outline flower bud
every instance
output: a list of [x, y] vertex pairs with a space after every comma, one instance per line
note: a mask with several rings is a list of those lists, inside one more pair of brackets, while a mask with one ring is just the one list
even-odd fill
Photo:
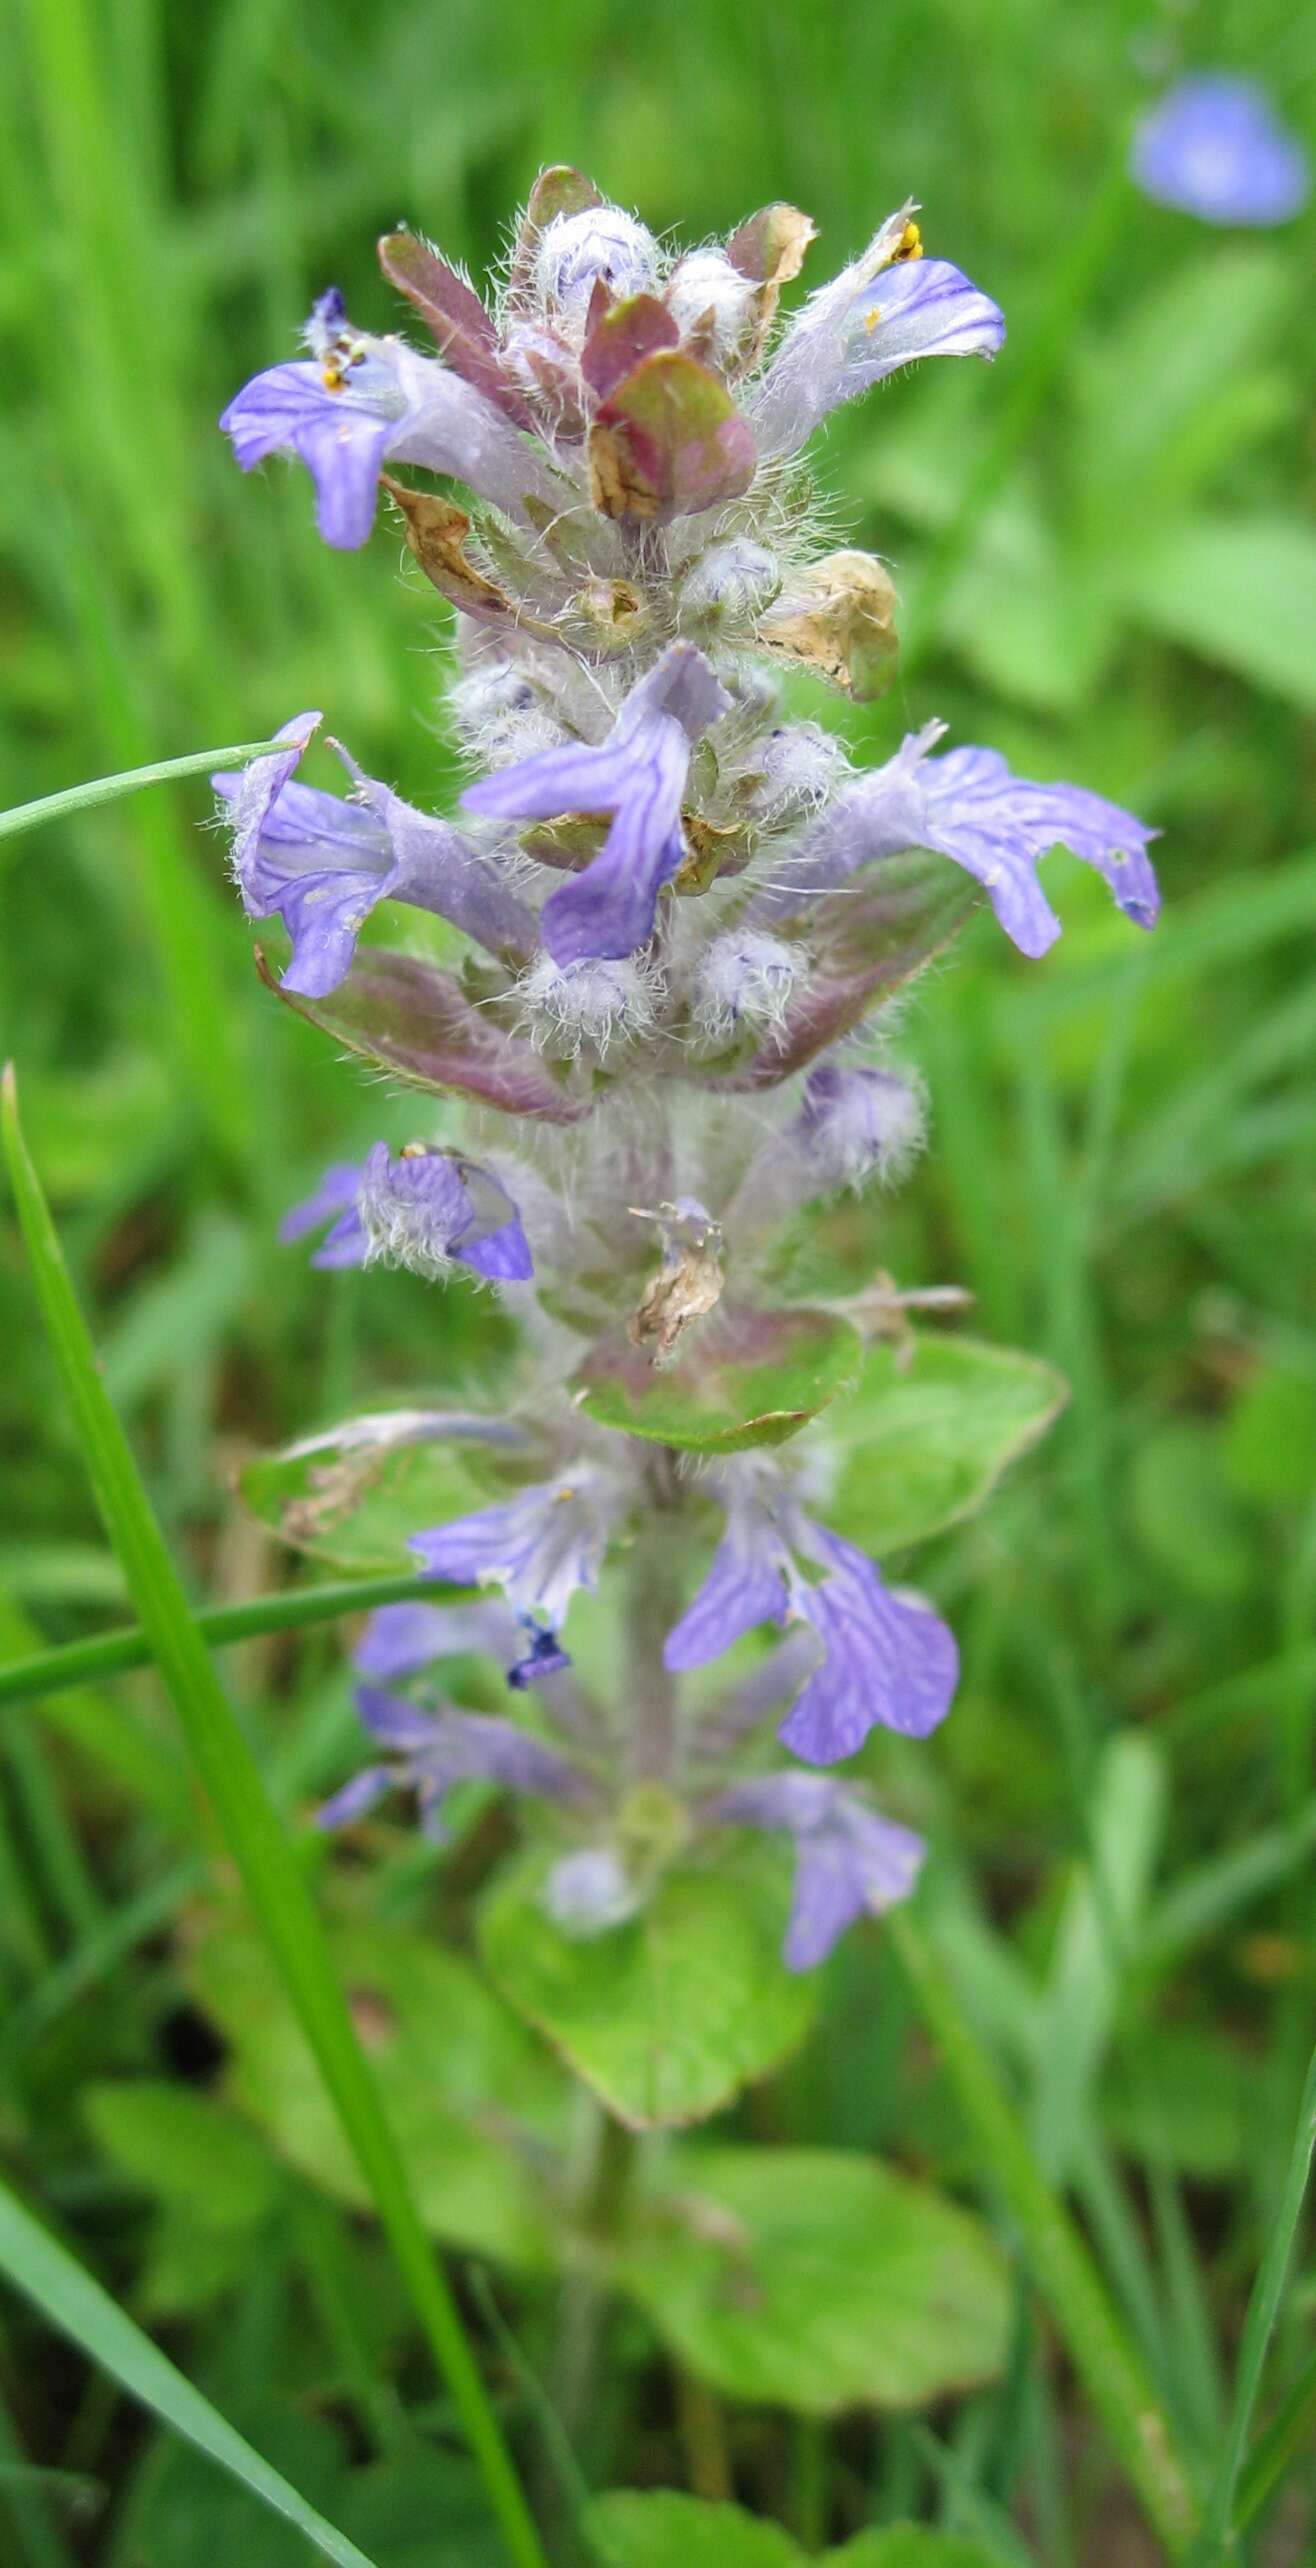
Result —
[[549, 1873], [543, 1890], [544, 1905], [552, 1922], [568, 1934], [585, 1939], [602, 1933], [633, 1915], [639, 1904], [639, 1893], [627, 1875], [616, 1850], [605, 1846], [584, 1848], [558, 1862]]
[[749, 538], [736, 538], [711, 546], [693, 565], [682, 584], [681, 603], [684, 616], [715, 624], [755, 622], [777, 595], [782, 585], [782, 570], [775, 555]]
[[724, 364], [735, 353], [748, 332], [755, 310], [758, 289], [752, 279], [742, 274], [721, 251], [705, 248], [682, 258], [672, 275], [665, 296], [667, 306], [683, 335], [690, 333], [698, 323], [706, 322], [710, 332], [709, 351], [715, 364]]
[[724, 1041], [741, 1027], [757, 1030], [781, 1024], [800, 973], [801, 950], [772, 935], [742, 930], [715, 938], [701, 958], [692, 993], [693, 1016], [700, 1032], [711, 1041]]
[[590, 959], [560, 967], [548, 953], [541, 953], [516, 986], [524, 1028], [535, 1046], [559, 1057], [576, 1058], [587, 1051], [603, 1059], [614, 1046], [640, 1038], [653, 1022], [657, 977], [634, 957], [615, 961]]
[[496, 655], [477, 659], [450, 688], [448, 702], [455, 727], [464, 747], [486, 765], [497, 768], [560, 743], [562, 731], [540, 693], [514, 664]]
[[848, 1186], [857, 1188], [874, 1174], [887, 1182], [901, 1173], [923, 1143], [926, 1119], [923, 1098], [908, 1080], [892, 1071], [824, 1065], [809, 1077], [795, 1137], [817, 1178], [817, 1192]]
[[541, 299], [580, 321], [584, 320], [596, 282], [602, 282], [619, 298], [647, 290], [656, 281], [660, 253], [654, 236], [634, 217], [614, 206], [602, 206], [554, 217], [539, 239], [534, 277]]
[[779, 824], [822, 808], [850, 770], [843, 742], [815, 723], [778, 726], [769, 736], [761, 751], [759, 781], [752, 798], [753, 808], [764, 820]]

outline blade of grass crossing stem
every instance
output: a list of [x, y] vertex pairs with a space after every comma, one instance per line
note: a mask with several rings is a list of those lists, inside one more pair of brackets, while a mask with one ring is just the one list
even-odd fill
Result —
[[259, 2501], [288, 2520], [338, 2568], [374, 2568], [366, 2554], [327, 2522], [263, 2459], [118, 2306], [97, 2281], [0, 2184], [0, 2269], [48, 2320], [134, 2397], [241, 2483]]
[[418, 2213], [408, 2178], [333, 1968], [317, 1910], [246, 1740], [219, 1683], [138, 1475], [130, 1447], [104, 1387], [46, 1202], [22, 1137], [13, 1068], [5, 1070], [0, 1106], [4, 1146], [41, 1310], [77, 1428], [97, 1504], [194, 1761], [362, 2172], [442, 2374], [451, 2392], [511, 2556], [521, 2568], [543, 2568], [544, 2554], [454, 2302]]
[[0, 811], [0, 839], [83, 812], [156, 784], [235, 767], [261, 756], [277, 752], [280, 743], [268, 741], [197, 752], [97, 779]]
[[1220, 2460], [1206, 2505], [1200, 2541], [1191, 2554], [1191, 2568], [1203, 2568], [1231, 2555], [1234, 2545], [1235, 2494], [1269, 2343], [1277, 2318], [1316, 2143], [1316, 2053], [1307, 2072], [1294, 2143], [1281, 2199], [1249, 2303], [1242, 2334], [1233, 2402], [1224, 2432]]
[[887, 1927], [978, 2145], [981, 2165], [1001, 2192], [1021, 2235], [1025, 2257], [1120, 2463], [1171, 2559], [1183, 2560], [1196, 2527], [1197, 2509], [1187, 2469], [1178, 2451], [1171, 2427], [1079, 2234], [1033, 2158], [1021, 2120], [1007, 2096], [921, 1923], [908, 1908], [892, 1911]]
[[1313, 2351], [1265, 2432], [1258, 2439], [1240, 2477], [1233, 2511], [1235, 2532], [1243, 2532], [1266, 2506], [1286, 2476], [1291, 2463], [1310, 2451], [1316, 2426], [1316, 2350]]
[[[297, 1629], [396, 1602], [425, 1599], [433, 1594], [432, 1577], [402, 1572], [395, 1576], [327, 1583], [260, 1596], [232, 1606], [198, 1612], [192, 1617], [197, 1631], [208, 1642], [221, 1646]], [[153, 1654], [146, 1633], [137, 1625], [0, 1662], [0, 1702], [54, 1694], [83, 1684], [86, 1679], [112, 1675], [149, 1665]]]

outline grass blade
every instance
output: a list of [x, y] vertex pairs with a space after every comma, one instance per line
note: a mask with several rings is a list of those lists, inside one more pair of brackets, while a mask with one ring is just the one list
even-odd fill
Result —
[[1234, 2548], [1230, 2531], [1235, 2509], [1235, 2496], [1270, 2339], [1277, 2319], [1316, 2143], [1316, 2057], [1314, 2053], [1306, 2078], [1297, 2129], [1281, 2199], [1248, 2306], [1241, 2339], [1233, 2403], [1224, 2433], [1219, 2464], [1206, 2506], [1200, 2542], [1192, 2554], [1191, 2568], [1204, 2568]]
[[39, 1303], [82, 1445], [93, 1493], [189, 1749], [348, 2139], [353, 2147], [431, 2348], [452, 2395], [512, 2559], [522, 2568], [544, 2568], [542, 2547], [440, 2265], [421, 2222], [408, 2178], [331, 1962], [317, 1910], [248, 1744], [219, 1683], [140, 1480], [127, 1439], [105, 1389], [37, 1175], [22, 1135], [13, 1070], [8, 1068], [0, 1101], [4, 1145]]
[[1178, 2452], [1171, 2427], [1075, 2226], [1038, 2167], [1021, 2123], [922, 1925], [910, 1908], [893, 1910], [887, 1926], [979, 2148], [981, 2165], [998, 2187], [1020, 2231], [1025, 2257], [1119, 2460], [1171, 2559], [1183, 2560], [1194, 2532], [1197, 2510], [1187, 2470]]
[[[399, 1601], [425, 1598], [433, 1593], [433, 1580], [417, 1574], [401, 1573], [395, 1576], [326, 1583], [264, 1595], [232, 1606], [195, 1613], [194, 1628], [208, 1642], [220, 1647], [305, 1627]], [[117, 1674], [150, 1664], [155, 1653], [144, 1628], [134, 1625], [0, 1663], [0, 1703], [61, 1692], [95, 1678]]]
[[68, 2336], [133, 2396], [245, 2486], [258, 2500], [287, 2519], [339, 2568], [374, 2568], [365, 2553], [327, 2522], [260, 2456], [62, 2246], [33, 2219], [7, 2188], [0, 2184], [0, 2268], [57, 2330]]
[[156, 762], [95, 780], [0, 811], [0, 839], [76, 814], [155, 784], [239, 766], [256, 757], [277, 751], [282, 744], [267, 741], [192, 753], [171, 760]]

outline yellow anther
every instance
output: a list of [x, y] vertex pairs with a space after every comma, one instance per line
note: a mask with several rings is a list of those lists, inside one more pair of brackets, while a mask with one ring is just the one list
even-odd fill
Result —
[[869, 308], [864, 317], [864, 326], [867, 333], [871, 335], [877, 327], [881, 319], [881, 308], [875, 305]]
[[893, 256], [893, 263], [916, 259], [925, 255], [920, 229], [917, 223], [912, 219], [906, 223]]
[[322, 371], [322, 383], [327, 392], [336, 393], [343, 389], [344, 376], [337, 362], [331, 359], [325, 362]]

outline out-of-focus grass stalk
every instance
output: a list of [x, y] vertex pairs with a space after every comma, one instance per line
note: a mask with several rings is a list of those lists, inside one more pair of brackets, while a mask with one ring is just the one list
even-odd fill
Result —
[[[277, 1592], [231, 1606], [198, 1612], [193, 1618], [196, 1630], [206, 1640], [221, 1647], [254, 1638], [304, 1628], [395, 1602], [422, 1599], [433, 1593], [433, 1580], [414, 1573], [339, 1582]], [[149, 1664], [154, 1654], [148, 1635], [139, 1625], [63, 1645], [0, 1664], [0, 1702], [42, 1696]]]
[[[33, 2301], [53, 2325], [70, 2338], [138, 2400], [230, 2474], [266, 2506], [296, 2526], [336, 2568], [374, 2568], [366, 2554], [328, 2523], [230, 2424], [115, 2303], [110, 2296], [25, 2209], [9, 2189], [0, 2184], [0, 2267], [15, 2287]], [[48, 2546], [43, 2553], [28, 2549], [35, 2568], [53, 2568], [66, 2560], [64, 2550]]]
[[6, 1071], [0, 1101], [4, 1146], [38, 1299], [85, 1457], [92, 1490], [208, 1797], [362, 2172], [439, 2369], [452, 2395], [512, 2559], [522, 2568], [544, 2568], [544, 2554], [455, 2303], [418, 2212], [408, 2177], [331, 1960], [317, 1910], [239, 1722], [222, 1691], [138, 1475], [130, 1447], [104, 1385], [41, 1187], [21, 1133], [13, 1068]]
[[915, 1910], [893, 1910], [887, 1927], [975, 2139], [983, 2173], [999, 2190], [1019, 2231], [1025, 2258], [1119, 2461], [1171, 2560], [1184, 2561], [1197, 2528], [1197, 2506], [1187, 2468], [1178, 2450], [1172, 2427], [1076, 2228], [1036, 2163], [1019, 2116], [1008, 2097]]
[[1222, 2439], [1219, 2461], [1205, 2509], [1200, 2539], [1190, 2554], [1188, 2568], [1215, 2568], [1216, 2561], [1233, 2556], [1236, 2540], [1236, 2494], [1268, 2347], [1277, 2320], [1316, 2143], [1316, 2057], [1314, 2053], [1306, 2077], [1291, 2156], [1280, 2200], [1247, 2310], [1240, 2346], [1234, 2396]]

